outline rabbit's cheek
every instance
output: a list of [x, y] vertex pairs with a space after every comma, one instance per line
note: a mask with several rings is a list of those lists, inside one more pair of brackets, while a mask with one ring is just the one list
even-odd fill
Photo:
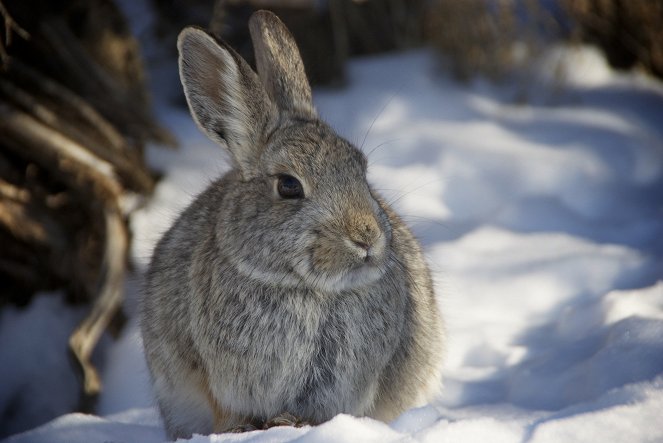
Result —
[[315, 272], [323, 274], [337, 274], [348, 268], [352, 263], [349, 257], [344, 257], [343, 252], [338, 246], [338, 241], [325, 237], [319, 237], [314, 243], [311, 250], [311, 267]]

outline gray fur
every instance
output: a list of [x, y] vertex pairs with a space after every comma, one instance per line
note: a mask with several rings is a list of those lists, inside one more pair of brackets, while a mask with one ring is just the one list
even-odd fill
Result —
[[[440, 381], [440, 358], [443, 348], [443, 328], [434, 297], [431, 278], [419, 246], [407, 227], [366, 182], [366, 160], [362, 153], [315, 117], [315, 112], [292, 112], [313, 107], [303, 72], [288, 77], [289, 67], [302, 68], [294, 41], [279, 19], [264, 10], [251, 17], [253, 39], [261, 39], [264, 34], [253, 29], [266, 29], [289, 50], [273, 51], [259, 63], [261, 81], [231, 49], [196, 28], [186, 28], [179, 38], [181, 77], [193, 117], [205, 132], [226, 147], [236, 167], [196, 198], [158, 243], [147, 275], [142, 306], [142, 330], [146, 355], [158, 401], [170, 438], [222, 431], [287, 412], [312, 423], [320, 423], [340, 413], [374, 417], [386, 421], [423, 402], [436, 392]], [[304, 186], [305, 199], [285, 200], [277, 195], [275, 182], [279, 173], [297, 177]], [[296, 92], [298, 104], [293, 108], [291, 90], [308, 90], [309, 97]], [[280, 84], [284, 92], [268, 84]]]

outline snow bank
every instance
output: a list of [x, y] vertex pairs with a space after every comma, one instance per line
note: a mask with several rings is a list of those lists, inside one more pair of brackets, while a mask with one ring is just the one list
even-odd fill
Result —
[[[465, 88], [434, 74], [432, 55], [422, 52], [356, 61], [350, 68], [351, 87], [341, 91], [317, 90], [315, 96], [321, 115], [369, 155], [371, 181], [401, 212], [423, 242], [432, 267], [449, 332], [444, 391], [431, 405], [408, 412], [390, 424], [342, 415], [317, 427], [274, 429], [234, 435], [193, 436], [193, 442], [375, 441], [486, 442], [663, 441], [663, 335], [663, 169], [663, 87], [652, 81], [611, 71], [597, 52], [586, 52], [578, 71], [579, 56], [557, 51], [549, 58], [562, 62], [574, 80], [553, 105], [513, 105], [506, 88], [480, 84]], [[36, 429], [9, 438], [9, 442], [162, 442], [165, 437], [150, 395], [138, 328], [134, 320], [106, 355], [104, 371], [105, 390], [99, 404], [99, 416], [68, 414]], [[149, 151], [150, 161], [166, 173], [149, 205], [130, 220], [135, 233], [132, 255], [139, 271], [145, 268], [155, 242], [193, 195], [227, 168], [220, 151], [198, 132], [184, 111], [161, 104], [161, 117], [186, 146], [179, 152]], [[17, 394], [25, 396], [40, 364], [23, 360], [15, 346], [42, 346], [55, 349], [31, 329], [25, 340], [13, 341], [29, 317], [47, 319], [54, 311], [62, 315], [56, 301], [39, 299], [25, 312], [6, 311], [0, 324], [1, 360], [16, 362], [16, 371], [1, 367], [0, 405], [5, 408]], [[136, 282], [128, 282], [130, 313], [135, 307]], [[66, 340], [62, 330], [53, 342]]]
[[[4, 307], [0, 313], [0, 435], [6, 435], [23, 430], [32, 424], [46, 421], [75, 409], [80, 395], [79, 381], [72, 369], [71, 362], [67, 360], [68, 342], [69, 336], [83, 317], [84, 312], [79, 309], [73, 310], [65, 304], [60, 294], [43, 294], [34, 299], [28, 309]], [[19, 409], [21, 414], [14, 413]]]

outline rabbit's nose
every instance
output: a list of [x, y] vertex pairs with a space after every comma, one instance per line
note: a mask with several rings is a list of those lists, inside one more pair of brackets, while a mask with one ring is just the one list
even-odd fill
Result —
[[353, 243], [359, 247], [367, 251], [367, 253], [370, 249], [372, 247], [368, 244], [360, 240], [353, 240]]
[[349, 238], [353, 244], [355, 246], [363, 250], [366, 257], [367, 257], [372, 253], [376, 243], [380, 237], [380, 229], [376, 220], [372, 217], [362, 217], [361, 219], [357, 220], [351, 228], [349, 234]]

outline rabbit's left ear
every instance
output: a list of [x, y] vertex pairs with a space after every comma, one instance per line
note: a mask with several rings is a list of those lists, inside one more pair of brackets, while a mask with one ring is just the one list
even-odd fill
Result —
[[217, 142], [227, 149], [235, 165], [246, 179], [255, 173], [263, 145], [270, 128], [276, 124], [278, 113], [276, 106], [269, 98], [258, 77], [243, 59], [227, 45], [201, 29], [189, 26], [180, 33], [178, 40], [180, 75], [187, 101], [195, 121], [209, 138]]
[[249, 28], [254, 48], [258, 74], [264, 86], [271, 98], [282, 112], [290, 113], [307, 118], [315, 118], [317, 114], [313, 106], [311, 90], [300, 54], [294, 39], [286, 27], [277, 16], [268, 11], [261, 10], [254, 13], [249, 20]]

